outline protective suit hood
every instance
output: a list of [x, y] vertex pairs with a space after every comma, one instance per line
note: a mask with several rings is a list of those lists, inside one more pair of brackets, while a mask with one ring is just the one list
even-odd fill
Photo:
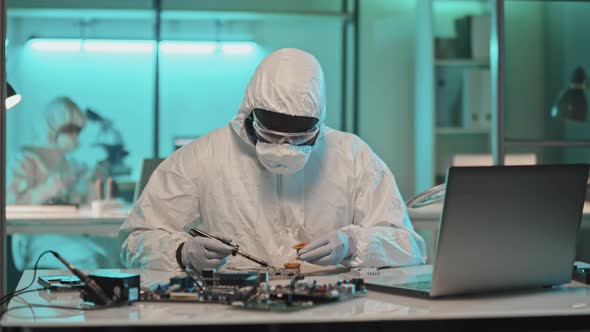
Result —
[[325, 117], [326, 101], [324, 76], [321, 66], [314, 56], [301, 50], [290, 48], [285, 48], [273, 52], [260, 63], [248, 84], [243, 101], [237, 115], [230, 123], [234, 131], [249, 145], [254, 145], [245, 126], [245, 121], [255, 108], [259, 108], [288, 115], [313, 117], [318, 119], [322, 122], [318, 142], [325, 133], [323, 122]]

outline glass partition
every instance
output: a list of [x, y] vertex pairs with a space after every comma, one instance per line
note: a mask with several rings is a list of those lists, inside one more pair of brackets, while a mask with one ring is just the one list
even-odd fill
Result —
[[506, 152], [533, 152], [538, 156], [538, 163], [564, 163], [587, 162], [590, 158], [590, 124], [587, 116], [588, 84], [580, 70], [587, 72], [590, 68], [590, 49], [584, 33], [590, 25], [587, 18], [590, 13], [590, 2], [584, 1], [505, 1], [506, 66], [505, 73], [505, 130]]

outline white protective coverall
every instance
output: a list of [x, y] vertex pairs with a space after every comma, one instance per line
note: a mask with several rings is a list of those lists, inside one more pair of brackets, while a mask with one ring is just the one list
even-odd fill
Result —
[[[254, 108], [259, 108], [290, 115], [314, 117], [324, 121], [326, 100], [324, 77], [320, 65], [312, 55], [296, 49], [281, 49], [266, 57], [258, 67], [250, 81], [237, 116], [228, 125], [196, 140], [173, 153], [154, 171], [145, 189], [121, 228], [120, 235], [124, 241], [121, 257], [126, 267], [165, 270], [180, 269], [175, 256], [178, 245], [189, 238], [187, 230], [194, 227], [231, 239], [244, 250], [276, 266], [281, 266], [294, 256], [293, 244], [308, 241], [337, 230], [345, 232], [351, 238], [351, 255], [342, 264], [355, 267], [414, 265], [424, 263], [426, 259], [425, 242], [413, 229], [393, 176], [388, 168], [358, 136], [323, 127], [305, 168], [291, 175], [275, 175], [266, 170], [257, 158], [255, 144], [245, 126], [245, 121]], [[228, 266], [253, 266], [237, 256], [229, 259]]]
[[[43, 204], [53, 199], [68, 199], [74, 202], [83, 200], [87, 190], [86, 172], [87, 166], [67, 157], [78, 145], [78, 137], [59, 133], [59, 129], [65, 126], [72, 125], [82, 128], [86, 125], [86, 118], [76, 104], [67, 97], [55, 98], [50, 104], [46, 112], [48, 143], [44, 145], [23, 147], [12, 171], [12, 180], [8, 188], [7, 204], [17, 204], [34, 205]], [[90, 237], [82, 235], [41, 234], [31, 235], [25, 234], [12, 234], [12, 254], [17, 270], [32, 269], [39, 255], [46, 250], [55, 250], [77, 267], [87, 269], [119, 267], [112, 263], [111, 254], [106, 248], [115, 246], [116, 238], [100, 237]], [[60, 262], [51, 258], [45, 258], [39, 264], [39, 268], [65, 268]]]

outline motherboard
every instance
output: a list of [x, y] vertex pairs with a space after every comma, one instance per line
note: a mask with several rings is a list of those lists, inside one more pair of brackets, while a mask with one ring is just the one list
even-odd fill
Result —
[[142, 288], [140, 294], [141, 301], [171, 302], [217, 303], [244, 309], [271, 311], [290, 311], [302, 309], [324, 304], [342, 301], [364, 295], [366, 291], [363, 278], [357, 278], [346, 280], [339, 280], [333, 283], [319, 283], [315, 280], [309, 281], [298, 275], [280, 284], [270, 284], [268, 274], [262, 279], [259, 272], [233, 272], [231, 273], [217, 273], [212, 277], [203, 278], [204, 283], [191, 276], [171, 278], [168, 283], [162, 283], [150, 288]]

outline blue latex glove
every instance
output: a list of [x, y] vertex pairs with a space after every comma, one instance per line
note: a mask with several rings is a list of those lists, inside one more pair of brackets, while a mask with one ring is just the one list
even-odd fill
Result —
[[195, 237], [187, 240], [182, 249], [181, 255], [183, 264], [197, 270], [210, 270], [219, 268], [227, 262], [228, 257], [232, 251], [231, 247], [213, 239], [201, 237]]
[[317, 265], [336, 265], [342, 262], [349, 254], [350, 247], [349, 242], [349, 236], [343, 232], [337, 231], [315, 240], [303, 248], [299, 250], [299, 259]]

